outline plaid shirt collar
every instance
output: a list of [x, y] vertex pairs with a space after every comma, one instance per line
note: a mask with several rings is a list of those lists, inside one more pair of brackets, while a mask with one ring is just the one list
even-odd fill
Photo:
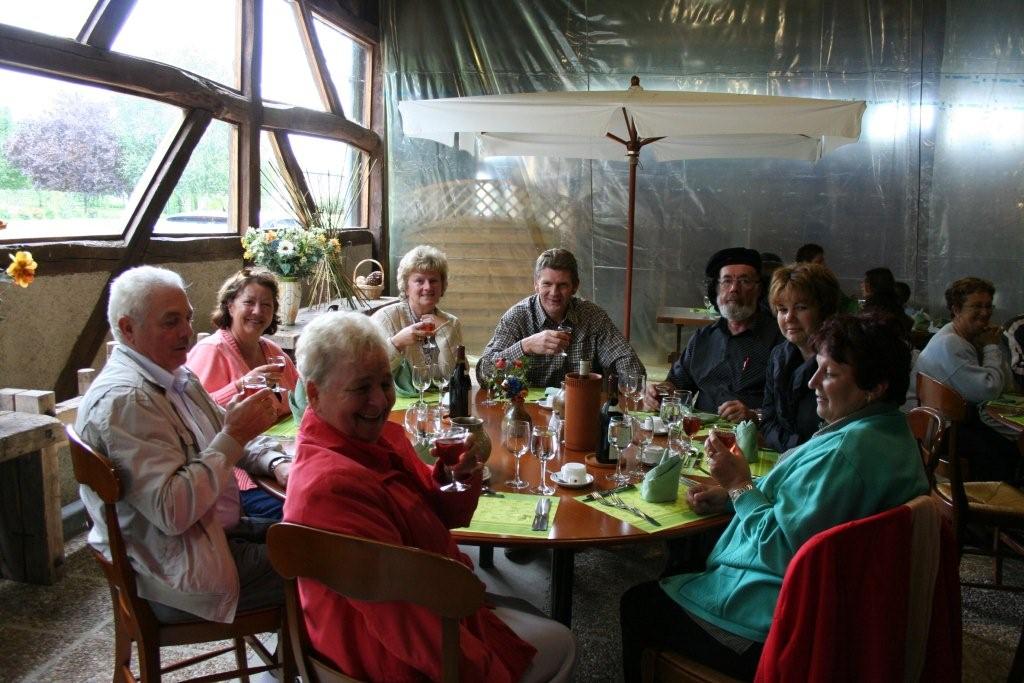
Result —
[[[534, 321], [538, 329], [555, 329], [559, 324], [550, 318], [543, 308], [539, 294], [532, 295], [531, 310]], [[567, 308], [564, 320], [574, 327], [579, 327], [579, 321], [577, 318], [577, 305], [579, 300], [577, 296], [573, 295], [570, 299]]]

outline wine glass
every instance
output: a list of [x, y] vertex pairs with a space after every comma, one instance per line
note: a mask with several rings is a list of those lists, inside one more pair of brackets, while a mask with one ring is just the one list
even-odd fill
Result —
[[283, 355], [271, 355], [266, 357], [269, 365], [273, 366], [278, 374], [278, 379], [274, 380], [272, 383], [268, 381], [269, 388], [276, 393], [280, 393], [280, 375], [284, 372], [286, 365], [286, 361]]
[[620, 485], [628, 483], [630, 479], [623, 467], [623, 450], [632, 442], [632, 428], [631, 419], [626, 415], [612, 417], [608, 427], [608, 440], [611, 447], [615, 449], [617, 455], [615, 472], [606, 477]]
[[682, 420], [683, 415], [683, 404], [680, 398], [673, 396], [666, 396], [662, 401], [659, 411], [659, 417], [667, 429]]
[[427, 405], [421, 402], [417, 402], [409, 406], [406, 411], [404, 416], [403, 423], [406, 430], [412, 439], [414, 445], [422, 444], [425, 437], [423, 429], [426, 423], [426, 413]]
[[500, 378], [502, 374], [496, 366], [494, 359], [488, 359], [482, 358], [478, 361], [478, 365], [482, 388], [486, 388], [487, 392], [487, 397], [481, 404], [485, 406], [491, 406], [499, 404], [498, 395], [500, 391]]
[[627, 414], [631, 408], [635, 406], [638, 399], [642, 397], [646, 386], [646, 377], [644, 373], [640, 372], [628, 372], [618, 375], [618, 385], [619, 391], [626, 399], [627, 403], [624, 407]]
[[454, 468], [468, 448], [468, 439], [469, 431], [463, 427], [453, 426], [446, 431], [438, 435], [434, 442], [435, 451], [439, 460], [441, 460], [451, 482], [441, 487], [442, 492], [461, 492], [469, 487], [457, 480], [454, 474]]
[[242, 379], [242, 390], [243, 398], [247, 398], [261, 390], [268, 387], [267, 381], [265, 376], [256, 374], [258, 375], [247, 376]]
[[507, 487], [514, 489], [522, 489], [529, 486], [528, 482], [520, 478], [520, 459], [530, 447], [531, 433], [531, 424], [524, 420], [512, 420], [505, 425], [503, 437], [504, 447], [515, 457], [515, 469], [514, 478], [506, 482]]
[[448, 389], [451, 377], [447, 374], [439, 363], [432, 364], [432, 379], [433, 383], [441, 391], [439, 402], [442, 405], [447, 405], [445, 399]]
[[653, 443], [655, 428], [655, 421], [653, 417], [645, 417], [635, 421], [635, 428], [636, 438], [638, 442], [637, 449], [637, 457], [631, 472], [634, 479], [642, 479], [644, 472], [640, 465], [646, 462], [646, 455], [647, 451]]
[[555, 433], [549, 428], [541, 426], [536, 426], [532, 429], [531, 442], [531, 451], [541, 463], [540, 480], [535, 492], [545, 495], [552, 495], [556, 489], [547, 483], [547, 464], [557, 453]]
[[439, 348], [434, 338], [435, 324], [431, 321], [421, 321], [419, 331], [425, 335], [422, 342], [421, 347], [426, 357], [433, 357], [433, 355]]
[[[564, 320], [556, 326], [555, 330], [559, 332], [564, 332], [570, 336], [570, 345], [571, 343], [571, 337], [575, 327], [567, 320]], [[562, 357], [568, 357], [568, 351], [569, 345], [567, 344], [566, 348], [558, 354]]]
[[412, 379], [413, 385], [419, 390], [419, 402], [425, 402], [424, 393], [431, 385], [432, 379], [432, 373], [431, 366], [427, 364], [416, 364], [412, 366]]

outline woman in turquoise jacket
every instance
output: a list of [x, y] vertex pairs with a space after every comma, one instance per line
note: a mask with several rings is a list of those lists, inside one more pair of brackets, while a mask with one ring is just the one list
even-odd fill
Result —
[[675, 650], [733, 676], [750, 679], [755, 672], [788, 563], [803, 543], [822, 530], [892, 508], [928, 491], [917, 445], [898, 409], [907, 391], [911, 354], [894, 319], [872, 316], [838, 316], [825, 323], [814, 339], [818, 369], [808, 384], [816, 393], [818, 415], [827, 423], [806, 443], [790, 452], [767, 476], [754, 483], [744, 457], [712, 436], [705, 444], [710, 472], [718, 485], [691, 488], [687, 500], [698, 513], [736, 512], [708, 558], [704, 572], [678, 575], [633, 587], [622, 597], [621, 608], [625, 680], [639, 680], [640, 654], [645, 647]]

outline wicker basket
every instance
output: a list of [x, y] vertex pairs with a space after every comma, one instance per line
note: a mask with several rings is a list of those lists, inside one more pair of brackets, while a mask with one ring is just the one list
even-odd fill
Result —
[[[372, 258], [360, 261], [354, 268], [352, 278], [353, 285], [362, 292], [367, 299], [378, 299], [384, 289], [383, 278], [383, 267], [381, 263]], [[377, 268], [371, 268], [370, 273], [377, 271], [382, 272], [382, 284], [376, 285], [357, 284], [356, 281], [360, 267], [367, 263], [375, 264]]]

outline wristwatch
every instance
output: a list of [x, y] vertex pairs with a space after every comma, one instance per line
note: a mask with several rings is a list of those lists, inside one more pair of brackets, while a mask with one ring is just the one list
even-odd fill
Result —
[[756, 487], [751, 483], [747, 483], [740, 486], [729, 490], [728, 493], [730, 500], [734, 503], [744, 494], [754, 489]]
[[281, 464], [286, 463], [290, 463], [291, 459], [286, 456], [279, 456], [272, 459], [269, 464], [269, 473], [273, 476], [277, 467]]

